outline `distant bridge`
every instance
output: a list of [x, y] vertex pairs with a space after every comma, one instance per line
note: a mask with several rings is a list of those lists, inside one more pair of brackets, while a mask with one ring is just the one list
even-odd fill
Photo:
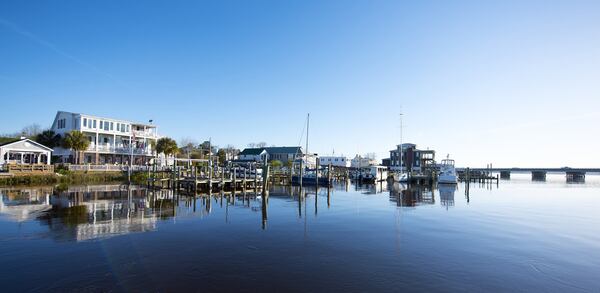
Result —
[[565, 173], [566, 175], [567, 181], [580, 182], [584, 182], [586, 173], [600, 173], [600, 168], [571, 168], [567, 167], [559, 168], [520, 168], [514, 167], [512, 168], [456, 168], [457, 172], [462, 173], [466, 172], [467, 170], [472, 173], [490, 172], [499, 173], [501, 178], [506, 179], [510, 178], [511, 173], [532, 173], [532, 180], [546, 180], [546, 173]]

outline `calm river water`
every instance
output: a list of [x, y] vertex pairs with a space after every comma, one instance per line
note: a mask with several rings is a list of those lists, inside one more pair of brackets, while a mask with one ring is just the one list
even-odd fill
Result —
[[252, 194], [232, 196], [192, 197], [118, 185], [20, 188], [0, 189], [0, 292], [41, 291], [192, 291], [213, 292], [278, 291], [326, 292], [469, 291], [512, 291], [600, 292], [600, 176], [588, 175], [584, 184], [567, 184], [563, 175], [548, 175], [547, 182], [531, 182], [529, 176], [513, 175], [513, 179], [490, 185], [471, 184], [467, 194], [465, 184], [433, 189], [406, 189], [402, 186], [338, 184], [332, 190], [308, 188], [273, 187], [267, 200]]

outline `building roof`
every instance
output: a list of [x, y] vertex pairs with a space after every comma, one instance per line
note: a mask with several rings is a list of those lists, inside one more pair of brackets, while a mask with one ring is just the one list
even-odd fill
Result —
[[238, 155], [258, 155], [262, 153], [265, 149], [266, 148], [246, 148]]
[[83, 115], [89, 118], [97, 119], [102, 120], [110, 120], [116, 122], [124, 123], [128, 124], [144, 126], [151, 128], [155, 128], [157, 126], [156, 125], [145, 123], [141, 123], [128, 120], [121, 119], [115, 118], [104, 117], [83, 113], [79, 113], [66, 111], [58, 110], [55, 119], [55, 121], [57, 116], [61, 113], [69, 114], [74, 115]]
[[264, 148], [268, 153], [273, 154], [277, 154], [286, 153], [290, 154], [291, 153], [295, 154], [298, 153], [302, 153], [301, 149], [302, 148], [297, 146], [295, 147], [270, 147]]
[[258, 155], [265, 151], [270, 154], [301, 154], [302, 152], [301, 147], [266, 147], [262, 148], [247, 148], [242, 151], [239, 155]]
[[50, 148], [32, 140], [27, 138], [21, 138], [23, 139], [19, 139], [7, 142], [0, 144], [0, 147], [4, 147], [18, 142], [25, 141], [26, 141], [35, 145], [38, 147], [43, 148], [52, 152], [54, 150]]

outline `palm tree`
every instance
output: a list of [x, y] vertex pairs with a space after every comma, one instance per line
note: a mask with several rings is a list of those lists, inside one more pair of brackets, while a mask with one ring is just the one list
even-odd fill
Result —
[[158, 140], [156, 144], [156, 152], [159, 153], [163, 153], [168, 156], [169, 155], [175, 155], [179, 150], [176, 141], [172, 139], [167, 137], [163, 137]]
[[61, 142], [61, 138], [60, 134], [56, 134], [54, 131], [50, 130], [46, 130], [41, 133], [40, 133], [35, 137], [35, 141], [47, 147], [52, 148], [59, 146]]
[[62, 142], [63, 147], [73, 150], [75, 153], [75, 163], [79, 163], [79, 153], [85, 150], [89, 147], [90, 142], [83, 133], [79, 131], [73, 130], [66, 134]]

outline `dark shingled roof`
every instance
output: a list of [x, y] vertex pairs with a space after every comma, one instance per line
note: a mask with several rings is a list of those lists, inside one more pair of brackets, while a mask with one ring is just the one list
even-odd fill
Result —
[[239, 155], [259, 155], [264, 150], [265, 150], [270, 154], [297, 154], [295, 153], [302, 154], [301, 147], [266, 147], [264, 148], [247, 148], [242, 151]]
[[258, 155], [266, 148], [247, 148], [243, 150], [239, 155]]
[[300, 147], [268, 147], [264, 149], [270, 154], [292, 154], [301, 153]]

